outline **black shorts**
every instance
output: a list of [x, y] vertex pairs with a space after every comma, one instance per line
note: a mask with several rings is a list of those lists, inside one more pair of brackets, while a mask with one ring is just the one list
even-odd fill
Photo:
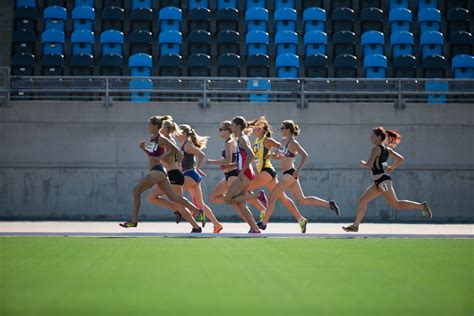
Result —
[[225, 174], [225, 179], [227, 180], [231, 177], [233, 176], [238, 177], [239, 175], [239, 170], [237, 169], [230, 171], [226, 173]]
[[158, 164], [156, 165], [149, 170], [152, 171], [158, 171], [162, 172], [166, 175], [167, 174], [165, 168], [162, 166], [164, 165]]
[[168, 171], [168, 176], [169, 180], [172, 185], [180, 185], [182, 186], [184, 184], [185, 180], [183, 173], [178, 169], [176, 169]]
[[379, 179], [375, 180], [374, 181], [375, 184], [378, 189], [380, 184], [381, 183], [384, 181], [388, 180], [392, 180], [390, 176], [386, 174], [383, 174]]
[[272, 178], [274, 179], [276, 177], [276, 173], [275, 169], [266, 167], [265, 167], [263, 168], [262, 168], [261, 172], [266, 172], [271, 175]]
[[287, 174], [292, 175], [295, 173], [296, 169], [292, 168], [290, 169], [289, 169], [283, 172], [283, 175]]

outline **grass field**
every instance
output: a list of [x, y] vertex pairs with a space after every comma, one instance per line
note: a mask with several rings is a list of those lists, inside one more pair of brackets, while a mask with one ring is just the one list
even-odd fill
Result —
[[474, 240], [398, 239], [228, 239], [146, 238], [78, 238], [2, 237], [0, 243], [0, 315], [198, 315], [469, 315], [474, 315]]

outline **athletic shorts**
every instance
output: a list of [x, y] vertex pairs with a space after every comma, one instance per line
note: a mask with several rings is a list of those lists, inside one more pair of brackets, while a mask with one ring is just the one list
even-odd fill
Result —
[[288, 174], [292, 176], [293, 176], [293, 175], [296, 171], [296, 169], [292, 168], [290, 169], [289, 169], [283, 172], [283, 175]]
[[190, 169], [192, 170], [187, 170], [183, 172], [184, 176], [186, 176], [192, 178], [196, 183], [200, 183], [202, 179], [202, 176], [200, 174], [199, 175], [195, 169]]
[[239, 173], [239, 170], [237, 169], [230, 171], [226, 173], [225, 174], [225, 179], [227, 180], [231, 177], [238, 177]]
[[167, 174], [165, 168], [162, 166], [164, 165], [158, 164], [156, 165], [149, 170], [152, 171], [158, 171], [163, 172], [166, 176]]
[[255, 178], [255, 174], [254, 173], [253, 168], [249, 167], [244, 171], [244, 175], [251, 181]]
[[276, 177], [276, 173], [275, 169], [266, 167], [264, 168], [262, 168], [261, 173], [264, 172], [268, 172], [266, 173], [270, 174], [273, 179]]
[[184, 177], [183, 173], [178, 169], [176, 169], [168, 171], [168, 176], [169, 180], [172, 185], [183, 185], [185, 180]]
[[374, 181], [375, 184], [378, 189], [379, 187], [379, 185], [384, 181], [388, 180], [392, 180], [390, 176], [386, 174], [383, 174], [379, 179], [375, 180]]

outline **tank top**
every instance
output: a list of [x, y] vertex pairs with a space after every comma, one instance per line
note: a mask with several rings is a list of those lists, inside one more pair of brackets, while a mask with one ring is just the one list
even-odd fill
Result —
[[[238, 164], [239, 170], [242, 170], [243, 166], [245, 164], [248, 155], [246, 150], [244, 148], [240, 147], [240, 139], [244, 136], [242, 135], [238, 138], [237, 142], [238, 148]], [[244, 172], [249, 169], [253, 169], [251, 164], [249, 164], [249, 165], [244, 171]]]
[[[238, 152], [233, 152], [235, 153], [232, 153], [231, 163], [233, 163], [237, 161], [238, 157]], [[226, 158], [226, 151], [225, 146], [224, 144], [224, 149], [222, 151], [222, 155], [221, 153], [222, 158]], [[227, 143], [230, 139], [231, 138], [227, 139], [225, 143]]]
[[381, 150], [381, 155], [377, 156], [371, 168], [373, 176], [374, 175], [382, 174], [384, 173], [387, 166], [387, 162], [386, 162], [389, 156], [389, 149], [386, 147], [381, 145], [377, 145], [379, 146]]
[[182, 153], [183, 152], [184, 157], [182, 161], [182, 167], [183, 171], [190, 170], [194, 169], [195, 165], [194, 166], [195, 161], [194, 158], [194, 154], [190, 154], [185, 151], [185, 145], [187, 144], [188, 140], [187, 140], [182, 144], [181, 149]]
[[267, 137], [263, 137], [260, 139], [255, 139], [253, 146], [253, 151], [255, 155], [255, 160], [257, 172], [259, 173], [261, 172], [263, 168], [273, 168], [270, 159], [265, 158], [269, 153], [270, 150], [264, 146], [265, 140], [266, 142]]
[[164, 154], [165, 152], [164, 148], [159, 146], [159, 136], [160, 138], [159, 134], [156, 138], [152, 138], [150, 141], [150, 142], [145, 143], [145, 149], [147, 152], [148, 156], [154, 157], [158, 157]]

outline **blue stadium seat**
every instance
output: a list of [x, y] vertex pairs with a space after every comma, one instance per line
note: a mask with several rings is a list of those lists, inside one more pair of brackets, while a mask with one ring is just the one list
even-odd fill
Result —
[[153, 10], [150, 8], [134, 8], [130, 13], [130, 27], [131, 31], [143, 30], [152, 32]]
[[376, 8], [380, 9], [382, 8], [382, 4], [381, 0], [361, 0], [360, 5], [360, 10], [362, 10], [362, 11], [367, 8]]
[[390, 11], [397, 8], [404, 8], [409, 9], [409, 0], [389, 0], [388, 10]]
[[33, 54], [25, 52], [22, 52], [11, 56], [11, 75], [16, 76], [30, 76], [34, 75], [34, 72], [35, 58]]
[[188, 0], [188, 10], [192, 10], [193, 9], [202, 7], [205, 8], [209, 8], [209, 0]]
[[282, 54], [277, 56], [276, 61], [276, 74], [278, 78], [295, 78], [299, 77], [299, 57], [294, 54], [286, 53], [288, 54]]
[[473, 39], [472, 34], [464, 31], [459, 31], [451, 34], [449, 43], [450, 47], [450, 51], [451, 57], [453, 57], [460, 54], [465, 54], [472, 55], [473, 53]]
[[421, 52], [422, 58], [432, 55], [443, 55], [444, 41], [444, 37], [442, 33], [434, 31], [429, 31], [421, 34], [420, 45]]
[[370, 54], [372, 55], [367, 55], [364, 59], [364, 76], [367, 78], [379, 78], [381, 79], [386, 78], [387, 74], [387, 59], [385, 56], [378, 54]]
[[188, 57], [187, 64], [188, 72], [188, 76], [195, 77], [206, 77], [210, 76], [210, 72], [211, 58], [209, 55], [205, 54], [193, 54]]
[[230, 30], [226, 30], [219, 33], [217, 37], [217, 47], [218, 55], [219, 55], [227, 53], [233, 53], [239, 55], [240, 47], [239, 49], [240, 43], [240, 35], [238, 32]]
[[453, 77], [457, 79], [474, 79], [474, 56], [463, 54], [464, 55], [459, 55], [455, 56], [452, 60], [452, 69]]
[[445, 57], [440, 55], [433, 55], [423, 58], [422, 62], [423, 70], [423, 77], [426, 78], [445, 78], [446, 76], [446, 67], [447, 65]]
[[104, 76], [121, 76], [123, 73], [124, 66], [123, 57], [122, 55], [114, 54], [109, 54], [107, 55], [103, 55], [100, 60], [100, 74]]
[[248, 9], [254, 7], [261, 7], [266, 8], [266, 0], [246, 0], [246, 9]]
[[305, 77], [312, 78], [327, 78], [328, 76], [328, 58], [326, 55], [322, 55], [318, 54], [320, 55], [307, 55], [305, 58], [304, 67], [305, 65]]
[[64, 54], [64, 50], [65, 36], [64, 32], [56, 29], [51, 29], [53, 30], [48, 30], [43, 32], [41, 36], [42, 48], [42, 55], [53, 54], [57, 54], [62, 55]]
[[164, 7], [166, 8], [162, 8], [159, 12], [159, 26], [160, 32], [169, 31], [178, 31], [178, 33], [181, 29], [182, 17], [182, 10], [176, 7]]
[[333, 36], [333, 46], [334, 54], [332, 55], [336, 56], [342, 54], [346, 54], [355, 55], [356, 51], [356, 36], [354, 32], [348, 31], [338, 31], [340, 32], [336, 32]]
[[261, 54], [268, 55], [269, 53], [269, 35], [267, 32], [261, 31], [251, 31], [253, 32], [248, 32], [246, 35], [246, 51], [247, 56], [249, 56], [257, 54]]
[[122, 32], [115, 30], [107, 30], [109, 31], [102, 32], [100, 36], [101, 56], [106, 55], [112, 54], [116, 54], [120, 56], [123, 56], [124, 36]]
[[27, 6], [23, 6], [15, 9], [14, 14], [14, 20], [15, 28], [16, 30], [27, 29], [36, 32], [37, 30], [36, 21], [37, 23], [38, 12], [36, 8], [35, 7]]
[[131, 76], [151, 76], [152, 74], [153, 63], [151, 55], [142, 53], [131, 55], [128, 61], [129, 68], [129, 72]]
[[131, 102], [150, 102], [151, 100], [151, 92], [147, 91], [153, 89], [153, 83], [151, 79], [141, 78], [133, 78], [129, 83], [129, 89], [132, 90], [131, 95]]
[[247, 57], [247, 62], [246, 67], [247, 77], [269, 77], [270, 69], [270, 59], [268, 55], [262, 54], [255, 54], [257, 55], [252, 55]]
[[125, 13], [123, 8], [115, 6], [110, 6], [112, 7], [106, 7], [102, 10], [101, 15], [102, 32], [103, 31], [114, 30], [121, 31], [123, 30], [123, 26]]
[[130, 52], [129, 54], [131, 55], [139, 53], [152, 54], [152, 33], [148, 31], [144, 30], [138, 30], [130, 33], [129, 38], [129, 48]]
[[217, 3], [217, 9], [228, 8], [233, 8], [237, 9], [238, 7], [237, 0], [218, 0]]
[[412, 55], [403, 55], [397, 57], [393, 59], [393, 77], [396, 78], [415, 78], [416, 76], [416, 58]]
[[324, 7], [324, 0], [306, 0], [301, 2], [304, 2], [302, 3], [303, 11], [309, 8], [315, 7], [322, 8]]
[[188, 15], [188, 31], [191, 32], [197, 30], [201, 30], [210, 31], [211, 12], [209, 8], [198, 8], [191, 10]]
[[170, 31], [161, 32], [159, 35], [159, 41], [158, 39], [159, 47], [159, 54], [161, 55], [172, 54], [181, 55], [182, 35], [180, 32], [172, 30], [168, 30]]
[[165, 55], [161, 55], [159, 58], [159, 75], [162, 76], [166, 76], [170, 77], [174, 76], [177, 77], [182, 75], [182, 56], [174, 54], [169, 54]]
[[274, 9], [277, 10], [277, 9], [286, 7], [289, 8], [295, 8], [295, 0], [274, 0]]
[[320, 8], [312, 7], [314, 8], [309, 8], [304, 11], [303, 13], [303, 17], [304, 31], [305, 33], [313, 31], [318, 31], [325, 32], [326, 30], [326, 12], [324, 9]]
[[152, 0], [131, 0], [131, 9], [143, 8], [152, 9]]
[[[260, 79], [252, 79], [247, 81], [247, 88], [249, 91], [253, 91], [257, 90], [262, 91], [270, 91], [271, 89], [271, 84], [270, 80]], [[252, 102], [256, 103], [269, 102], [269, 97], [271, 96], [267, 93], [252, 93], [250, 94], [249, 95], [249, 101]]]
[[199, 53], [204, 54], [210, 55], [211, 45], [211, 33], [203, 30], [198, 30], [190, 33], [189, 32], [188, 39], [188, 55], [197, 54]]
[[282, 31], [291, 31], [295, 32], [296, 30], [297, 13], [295, 9], [284, 7], [286, 8], [281, 8], [276, 10], [274, 14], [275, 32], [276, 33], [278, 33]]
[[448, 29], [448, 35], [458, 31], [464, 31], [472, 33], [469, 26], [471, 18], [471, 14], [468, 9], [462, 8], [455, 8], [448, 11], [447, 15]]
[[392, 54], [392, 59], [402, 55], [414, 55], [414, 38], [412, 33], [404, 31], [392, 33], [390, 38]]
[[45, 0], [45, 7], [52, 6], [57, 6], [66, 7], [66, 0]]
[[354, 5], [353, 0], [332, 0], [330, 1], [331, 5], [331, 9], [333, 10], [337, 8], [349, 8], [353, 9], [354, 7]]
[[438, 2], [438, 0], [417, 0], [417, 6], [418, 12], [424, 9], [431, 8], [435, 9], [439, 9]]
[[217, 32], [220, 32], [226, 30], [231, 30], [238, 31], [239, 27], [238, 28], [240, 18], [238, 9], [233, 8], [225, 8], [217, 10], [216, 16], [217, 26]]
[[304, 39], [304, 52], [305, 56], [314, 55], [327, 55], [327, 47], [328, 41], [326, 33], [319, 31], [313, 31], [305, 34]]
[[82, 6], [84, 7], [77, 7], [73, 9], [72, 14], [72, 19], [73, 31], [82, 30], [86, 30], [93, 31], [94, 29], [95, 12], [94, 8], [86, 6]]
[[370, 31], [376, 31], [383, 32], [384, 18], [384, 14], [382, 10], [378, 8], [371, 7], [369, 8], [365, 8], [361, 13], [361, 29], [362, 33], [364, 33]]
[[94, 47], [95, 37], [93, 32], [88, 30], [79, 30], [73, 32], [71, 36], [71, 47], [72, 55], [81, 54], [94, 55]]
[[264, 8], [258, 7], [252, 7], [246, 11], [245, 15], [247, 30], [247, 32], [256, 31], [258, 30], [267, 32], [268, 30], [268, 25], [269, 17], [268, 10]]
[[45, 8], [43, 17], [44, 17], [45, 28], [43, 29], [48, 30], [54, 30], [65, 31], [65, 25], [67, 18], [67, 13], [66, 8], [57, 6], [50, 6], [50, 7]]
[[[427, 81], [425, 84], [425, 91], [430, 92], [439, 92], [448, 91], [449, 87], [447, 82], [443, 80], [437, 80], [433, 81]], [[431, 94], [427, 95], [427, 103], [430, 104], [446, 104], [447, 102], [447, 96], [444, 94], [429, 95]]]
[[412, 16], [412, 14], [410, 10], [405, 8], [396, 8], [398, 9], [394, 9], [389, 12], [389, 20], [391, 31], [392, 34], [396, 32], [403, 31], [411, 32]]
[[439, 10], [431, 8], [427, 8], [420, 11], [419, 10], [418, 17], [419, 33], [422, 34], [425, 32], [430, 31], [437, 31], [439, 32], [441, 28], [441, 14]]
[[13, 54], [29, 53], [34, 54], [35, 52], [35, 48], [36, 36], [35, 32], [29, 29], [19, 29], [13, 33], [12, 39], [13, 45]]
[[338, 8], [333, 10], [332, 14], [333, 24], [333, 32], [342, 31], [354, 31], [354, 10], [349, 8]]
[[380, 32], [376, 31], [370, 31], [362, 34], [361, 41], [363, 53], [363, 57], [366, 57], [370, 55], [375, 54], [384, 55], [384, 42], [385, 44], [384, 34]]
[[93, 75], [93, 70], [94, 60], [93, 56], [88, 54], [87, 54], [82, 53], [71, 56], [70, 69], [71, 67], [71, 75], [74, 76], [89, 76]]
[[218, 76], [221, 77], [241, 77], [240, 68], [241, 70], [241, 63], [240, 56], [239, 56], [235, 54], [230, 53], [226, 54], [223, 54], [218, 57]]
[[275, 46], [276, 56], [283, 54], [298, 54], [298, 36], [296, 32], [290, 31], [281, 31], [275, 35]]
[[358, 64], [357, 57], [353, 55], [349, 54], [341, 54], [337, 56], [336, 55], [334, 62], [334, 73], [336, 78], [356, 78], [357, 76], [357, 66]]
[[64, 56], [65, 55], [52, 53], [53, 54], [47, 54], [43, 55], [41, 63], [41, 73], [42, 75], [51, 76], [60, 76], [64, 74]]
[[27, 7], [37, 8], [37, 5], [36, 0], [16, 0], [16, 2], [15, 7], [17, 8], [26, 6]]
[[86, 6], [93, 8], [95, 8], [95, 0], [74, 0], [74, 2], [73, 7], [75, 8], [79, 7]]

